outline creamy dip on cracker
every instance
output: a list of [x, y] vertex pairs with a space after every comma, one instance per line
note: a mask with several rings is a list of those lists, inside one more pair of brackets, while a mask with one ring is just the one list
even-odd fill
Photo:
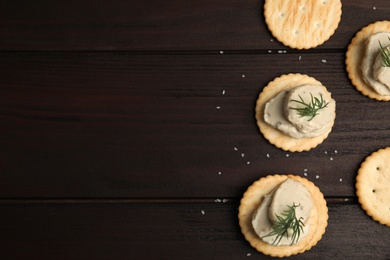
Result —
[[[266, 103], [264, 113], [264, 121], [275, 128], [292, 137], [298, 139], [316, 137], [328, 131], [333, 125], [335, 117], [335, 102], [331, 97], [325, 87], [318, 85], [307, 84], [295, 87], [289, 90], [282, 91]], [[318, 108], [318, 110], [312, 113], [312, 115], [303, 116], [301, 112], [305, 107], [304, 103], [315, 109]], [[319, 108], [320, 101], [322, 107]]]
[[[253, 215], [252, 220], [252, 225], [257, 235], [266, 243], [279, 246], [297, 243], [309, 233], [309, 219], [313, 204], [310, 193], [302, 183], [291, 178], [288, 178], [268, 194], [264, 196], [263, 200]], [[279, 218], [285, 218], [286, 210], [291, 209], [292, 204], [296, 206], [295, 211], [296, 219], [302, 221], [302, 229], [296, 240], [293, 240], [293, 230], [289, 229], [286, 235], [285, 235], [279, 239], [276, 235], [272, 233], [274, 230], [274, 224], [281, 220]]]

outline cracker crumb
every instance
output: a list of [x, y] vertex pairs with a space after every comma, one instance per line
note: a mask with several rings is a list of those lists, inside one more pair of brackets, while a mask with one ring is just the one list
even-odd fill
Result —
[[203, 210], [201, 210], [201, 214], [204, 215], [205, 215], [205, 211]]

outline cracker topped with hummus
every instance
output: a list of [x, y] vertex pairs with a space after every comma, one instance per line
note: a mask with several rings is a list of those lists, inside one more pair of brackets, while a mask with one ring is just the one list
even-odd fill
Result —
[[269, 175], [269, 176], [261, 178], [253, 183], [244, 194], [239, 207], [239, 223], [242, 232], [249, 243], [260, 252], [275, 257], [285, 257], [297, 254], [309, 250], [321, 240], [327, 226], [328, 216], [328, 209], [323, 195], [319, 189], [313, 183], [306, 179], [295, 175]]
[[346, 55], [346, 68], [348, 75], [356, 89], [366, 96], [379, 101], [390, 101], [390, 21], [378, 21], [363, 28], [355, 35], [348, 47]]
[[268, 141], [277, 147], [287, 151], [297, 152], [308, 151], [324, 141], [331, 131], [334, 124], [336, 113], [336, 103], [322, 83], [311, 77], [301, 74], [288, 74], [277, 78], [270, 82], [263, 90], [260, 94], [256, 104], [255, 115], [260, 131]]

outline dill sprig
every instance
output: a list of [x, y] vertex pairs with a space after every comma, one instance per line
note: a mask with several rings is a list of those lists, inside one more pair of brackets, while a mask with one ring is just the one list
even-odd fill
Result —
[[[379, 40], [380, 50], [380, 52], [383, 63], [385, 67], [390, 67], [390, 52], [389, 48], [384, 48]], [[388, 38], [390, 42], [390, 37], [388, 37]]]
[[288, 209], [283, 212], [280, 216], [276, 214], [277, 220], [272, 227], [273, 231], [262, 237], [276, 236], [276, 237], [272, 244], [277, 246], [281, 240], [284, 236], [289, 237], [289, 231], [292, 230], [291, 241], [290, 246], [298, 242], [300, 236], [303, 231], [304, 224], [301, 216], [298, 220], [296, 216], [295, 210], [299, 205], [295, 205], [294, 202], [292, 206], [287, 205]]
[[315, 116], [319, 114], [318, 111], [319, 110], [324, 108], [327, 107], [327, 106], [329, 102], [325, 102], [322, 96], [322, 94], [320, 94], [320, 98], [314, 97], [310, 92], [311, 99], [310, 103], [306, 103], [300, 95], [298, 95], [300, 99], [301, 100], [292, 100], [292, 101], [300, 104], [304, 106], [303, 107], [297, 108], [289, 108], [296, 110], [301, 117], [307, 116], [311, 118], [307, 121], [311, 121]]

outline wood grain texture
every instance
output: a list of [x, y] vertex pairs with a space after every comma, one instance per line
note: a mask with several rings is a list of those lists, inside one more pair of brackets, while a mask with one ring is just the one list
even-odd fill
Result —
[[[4, 198], [27, 197], [66, 198], [83, 197], [211, 197], [215, 196], [236, 197], [253, 181], [268, 174], [282, 173], [304, 174], [307, 168], [308, 178], [315, 181], [326, 196], [353, 196], [356, 171], [365, 157], [373, 151], [390, 143], [387, 115], [389, 108], [385, 103], [375, 102], [359, 94], [349, 81], [343, 67], [343, 53], [306, 54], [300, 61], [297, 54], [229, 55], [186, 55], [182, 56], [160, 55], [141, 56], [124, 53], [76, 53], [61, 52], [57, 53], [1, 53], [0, 100], [2, 175], [0, 185], [0, 196]], [[275, 77], [285, 73], [302, 71], [320, 81], [329, 89], [337, 103], [335, 126], [326, 141], [311, 151], [302, 153], [287, 153], [269, 144], [260, 133], [256, 125], [254, 111], [256, 99], [264, 86]]]
[[[320, 188], [329, 203], [329, 225], [324, 237], [315, 248], [292, 259], [390, 259], [388, 228], [377, 223], [365, 214], [356, 200], [354, 184], [357, 170], [367, 155], [390, 144], [389, 104], [364, 97], [351, 84], [345, 71], [344, 59], [347, 46], [357, 31], [367, 24], [390, 17], [390, 6], [387, 1], [343, 0], [342, 19], [336, 32], [327, 42], [315, 49], [300, 51], [289, 49], [271, 38], [262, 14], [264, 1], [177, 0], [161, 1], [88, 0], [78, 1], [1, 1], [0, 17], [0, 259], [239, 259], [251, 256], [261, 259], [269, 259], [251, 248], [240, 233], [237, 217], [239, 201], [247, 187], [260, 177], [270, 174], [292, 173], [308, 178]], [[257, 129], [254, 113], [255, 102], [263, 87], [276, 77], [290, 73], [305, 73], [323, 82], [337, 102], [335, 126], [326, 141], [312, 151], [301, 153], [287, 153], [268, 143]]]
[[[247, 0], [238, 2], [233, 0], [216, 0], [212, 1], [192, 0], [185, 1], [173, 0], [163, 2], [154, 0], [138, 1], [117, 0], [108, 2], [103, 0], [94, 1], [88, 0], [81, 1], [73, 0], [62, 2], [43, 0], [35, 1], [18, 0], [14, 1], [3, 1], [0, 10], [0, 50], [136, 50], [140, 51], [157, 50], [247, 50], [271, 48], [280, 48], [284, 46], [276, 42], [270, 42], [271, 36], [264, 22], [263, 9], [264, 1]], [[362, 27], [374, 21], [388, 19], [389, 6], [386, 1], [350, 1], [343, 1], [343, 12], [340, 24], [334, 36], [318, 48], [344, 48], [356, 32]]]
[[[1, 204], [0, 226], [2, 230], [0, 237], [3, 259], [25, 259], [37, 254], [41, 259], [113, 259], [201, 259], [237, 259], [249, 256], [259, 259], [272, 259], [261, 254], [251, 247], [244, 239], [237, 224], [237, 200], [225, 202], [198, 202], [190, 200], [186, 203], [136, 203], [112, 204], [66, 203], [50, 204], [40, 203], [12, 205], [8, 204]], [[388, 247], [389, 235], [388, 228], [373, 221], [355, 204], [345, 204], [341, 205], [336, 203], [329, 206], [329, 226], [321, 241], [309, 251], [290, 258], [294, 259], [363, 259], [374, 255], [376, 259], [387, 259], [390, 255]]]

